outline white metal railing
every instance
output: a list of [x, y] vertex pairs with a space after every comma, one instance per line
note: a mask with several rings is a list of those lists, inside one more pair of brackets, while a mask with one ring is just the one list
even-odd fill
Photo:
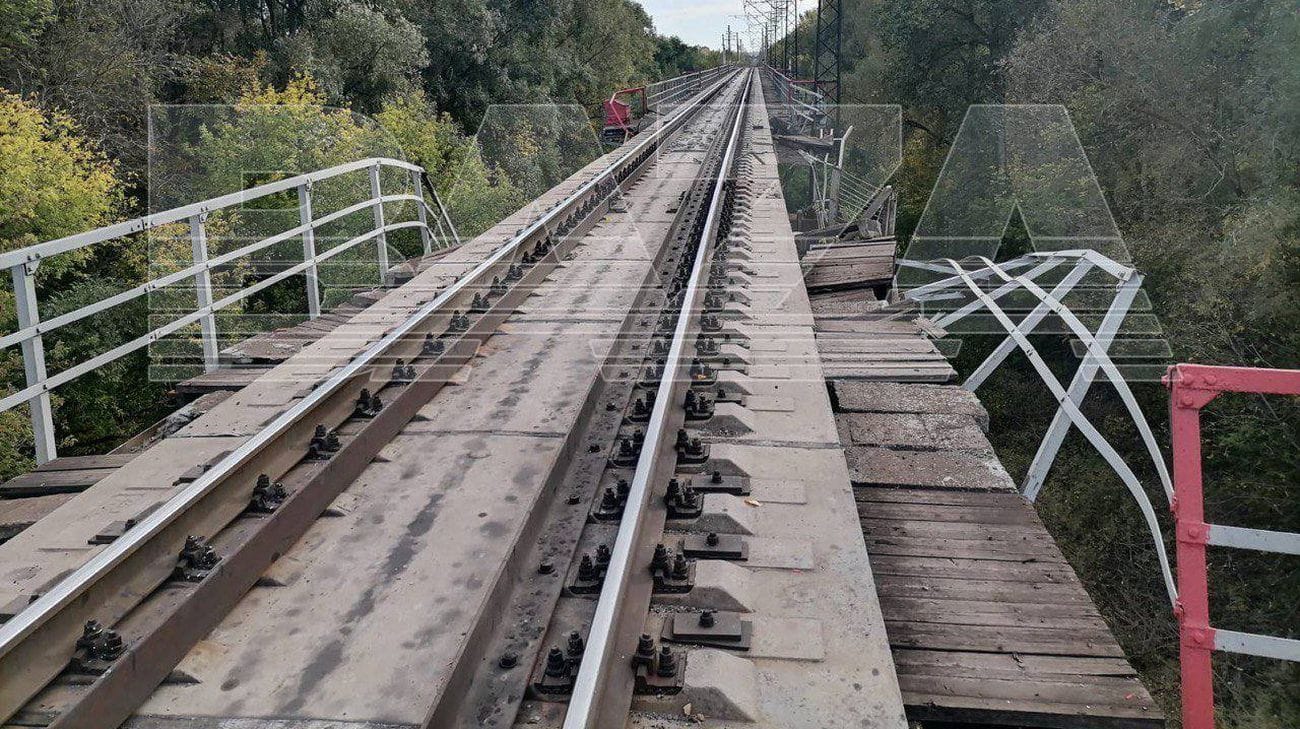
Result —
[[[425, 202], [421, 167], [395, 159], [369, 158], [223, 195], [211, 199], [0, 254], [0, 269], [8, 269], [13, 283], [18, 330], [0, 337], [0, 351], [19, 344], [24, 362], [25, 387], [0, 398], [0, 413], [24, 404], [29, 407], [38, 464], [57, 457], [50, 394], [55, 388], [196, 323], [200, 326], [204, 366], [207, 372], [217, 368], [219, 353], [216, 312], [297, 274], [305, 276], [309, 318], [321, 315], [318, 265], [362, 244], [375, 241], [382, 284], [388, 269], [387, 234], [401, 229], [418, 229], [425, 253], [460, 241], [442, 202], [434, 193], [435, 207]], [[45, 259], [178, 223], [188, 223], [192, 264], [56, 317], [41, 319], [34, 274]], [[44, 336], [58, 329], [175, 284], [188, 282], [195, 286], [195, 308], [142, 335], [52, 375], [46, 371]], [[292, 190], [298, 195], [299, 225], [217, 256], [209, 256], [207, 221], [212, 213]], [[294, 238], [302, 239], [302, 261], [214, 301], [212, 271]], [[334, 212], [316, 218], [312, 204], [312, 185], [344, 175], [365, 172], [369, 178], [369, 197]], [[323, 226], [370, 209], [374, 227], [322, 252], [316, 251], [316, 231]], [[411, 192], [384, 195], [380, 174], [385, 168], [405, 173]], [[385, 219], [384, 204], [414, 202], [416, 210], [415, 220], [390, 222]]]
[[817, 218], [818, 227], [829, 227], [838, 222], [846, 224], [860, 223], [865, 234], [867, 224], [873, 219], [880, 222], [879, 236], [893, 236], [897, 205], [897, 197], [892, 186], [876, 186], [867, 180], [844, 169], [842, 160], [851, 126], [839, 142], [839, 162], [833, 163], [825, 158], [819, 158], [803, 150], [797, 150], [809, 167], [812, 179], [812, 208]]
[[691, 97], [720, 76], [733, 68], [732, 66], [718, 66], [713, 68], [687, 73], [673, 78], [647, 84], [645, 88], [648, 109], [661, 114]]
[[786, 123], [792, 128], [807, 126], [813, 128], [825, 126], [829, 120], [827, 112], [827, 100], [825, 95], [796, 81], [773, 67], [767, 65], [766, 70], [771, 74], [776, 92], [780, 112], [785, 118]]

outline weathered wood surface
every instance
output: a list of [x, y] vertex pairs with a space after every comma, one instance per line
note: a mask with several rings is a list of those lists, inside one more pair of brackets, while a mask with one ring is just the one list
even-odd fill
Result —
[[922, 335], [922, 327], [914, 320], [880, 318], [869, 315], [855, 316], [829, 314], [816, 317], [816, 337], [825, 375], [831, 381], [851, 380], [880, 382], [931, 383], [947, 383], [955, 376], [955, 371], [930, 340]]
[[34, 471], [14, 477], [0, 485], [0, 499], [13, 499], [75, 493], [82, 491], [101, 480], [134, 458], [134, 454], [101, 455], [61, 457], [38, 467]]
[[830, 246], [818, 246], [809, 250], [802, 260], [805, 270], [805, 283], [810, 293], [879, 287], [887, 287], [893, 280], [896, 243], [891, 239], [871, 242], [843, 242]]
[[[974, 395], [957, 387], [891, 382], [835, 379], [835, 354], [851, 348], [876, 326], [873, 352], [914, 354], [916, 342], [930, 343], [915, 322], [852, 320], [819, 321], [819, 346], [831, 351], [824, 366], [855, 491], [857, 508], [909, 718], [921, 722], [1028, 727], [1132, 729], [1162, 726], [1164, 720], [1088, 595], [1034, 510], [1015, 488], [986, 439], [987, 414]], [[871, 363], [885, 380], [884, 359]]]
[[8, 540], [60, 506], [73, 496], [72, 492], [39, 496], [0, 500], [0, 544]]
[[178, 395], [187, 396], [196, 396], [219, 390], [239, 390], [248, 385], [272, 369], [272, 365], [262, 365], [260, 366], [244, 366], [218, 369], [178, 383], [175, 388]]

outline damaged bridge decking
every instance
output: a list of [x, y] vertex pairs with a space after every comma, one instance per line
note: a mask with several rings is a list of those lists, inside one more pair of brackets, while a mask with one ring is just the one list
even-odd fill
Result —
[[958, 387], [926, 384], [829, 380], [837, 421], [849, 465], [857, 506], [908, 716], [911, 720], [1034, 727], [1160, 727], [1164, 720], [1091, 600], [1032, 507], [1016, 490], [985, 438], [987, 417], [974, 395]]
[[[873, 727], [942, 726], [1144, 729], [1163, 726], [1164, 719], [1034, 508], [1019, 493], [987, 441], [988, 417], [975, 395], [949, 384], [957, 375], [932, 338], [942, 334], [926, 321], [880, 303], [894, 267], [892, 240], [842, 241], [799, 251], [780, 190], [772, 131], [755, 116], [747, 126], [730, 257], [717, 265], [732, 294], [721, 306], [718, 384], [735, 396], [695, 429], [711, 451], [704, 469], [748, 484], [742, 494], [710, 493], [695, 521], [669, 525], [664, 541], [704, 530], [749, 544], [743, 557], [699, 560], [691, 594], [655, 596], [645, 626], [657, 635], [666, 616], [719, 609], [747, 618], [754, 645], [690, 648], [681, 699], [639, 696], [627, 726]], [[626, 186], [619, 209], [604, 209], [548, 277], [477, 348], [468, 365], [393, 438], [308, 530], [142, 704], [127, 726], [427, 726], [428, 709], [464, 687], [458, 661], [480, 661], [495, 676], [502, 644], [537, 653], [563, 635], [571, 612], [588, 621], [594, 605], [568, 594], [567, 608], [500, 623], [476, 639], [480, 616], [502, 611], [518, 565], [535, 556], [530, 521], [583, 450], [603, 465], [606, 452], [580, 439], [585, 420], [623, 426], [620, 407], [599, 407], [615, 348], [642, 305], [633, 282], [650, 280], [693, 178], [703, 173], [703, 143], [725, 119], [717, 109], [692, 122], [660, 152], [655, 171]], [[104, 544], [101, 534], [148, 509], [304, 395], [296, 386], [319, 377], [481, 260], [529, 217], [523, 210], [474, 241], [409, 265], [409, 286], [363, 293], [317, 320], [250, 338], [221, 353], [225, 367], [181, 384], [181, 395], [204, 395], [184, 417], [140, 435], [115, 455], [59, 459], [0, 487], [1, 622]], [[555, 724], [558, 702], [504, 693], [491, 699], [512, 711], [477, 725]], [[41, 725], [81, 688], [58, 680], [8, 726]], [[598, 159], [537, 200], [536, 208], [559, 201], [603, 163]], [[572, 518], [587, 524], [585, 503]]]

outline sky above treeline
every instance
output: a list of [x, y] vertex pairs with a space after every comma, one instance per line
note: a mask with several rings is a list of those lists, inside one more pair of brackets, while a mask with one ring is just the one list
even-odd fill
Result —
[[743, 0], [639, 0], [653, 19], [656, 29], [661, 35], [676, 36], [690, 44], [720, 48], [728, 25], [732, 26], [733, 33], [740, 33], [745, 27]]

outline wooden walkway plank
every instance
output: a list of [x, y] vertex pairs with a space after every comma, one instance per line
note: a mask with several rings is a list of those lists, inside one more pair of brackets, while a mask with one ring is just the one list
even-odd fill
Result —
[[129, 453], [125, 454], [91, 455], [81, 456], [67, 456], [59, 457], [34, 469], [38, 472], [84, 470], [106, 469], [111, 470], [125, 465], [135, 458], [137, 454]]
[[[955, 387], [831, 380], [828, 384], [854, 486], [855, 500], [909, 718], [920, 722], [1070, 729], [1152, 729], [1163, 725], [1163, 719], [1096, 608], [1033, 508], [1018, 492], [986, 441], [987, 415], [973, 395]], [[837, 338], [836, 350], [850, 349]]]

